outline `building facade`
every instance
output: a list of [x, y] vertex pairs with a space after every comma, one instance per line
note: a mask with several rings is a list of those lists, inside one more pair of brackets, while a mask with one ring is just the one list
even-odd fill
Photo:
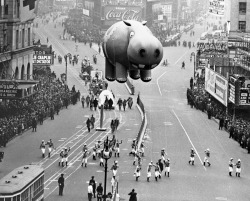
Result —
[[5, 4], [1, 5], [0, 30], [0, 43], [1, 47], [0, 58], [0, 79], [4, 79], [27, 80], [32, 79], [33, 65], [33, 40], [32, 36], [33, 30], [33, 20], [35, 16], [34, 12], [36, 1], [22, 1], [10, 0], [0, 1]]

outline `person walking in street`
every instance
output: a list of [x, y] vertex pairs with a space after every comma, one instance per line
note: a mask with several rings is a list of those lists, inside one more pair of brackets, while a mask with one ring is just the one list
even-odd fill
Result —
[[81, 166], [83, 167], [84, 164], [86, 168], [87, 166], [87, 158], [89, 154], [87, 145], [85, 142], [83, 149], [83, 153], [82, 162]]
[[222, 130], [224, 125], [224, 118], [221, 116], [219, 119], [219, 130]]
[[118, 161], [114, 161], [114, 163], [112, 167], [111, 168], [111, 169], [113, 173], [113, 178], [114, 176], [114, 179], [117, 174], [118, 165]]
[[82, 106], [84, 109], [85, 101], [85, 97], [83, 95], [81, 99]]
[[95, 118], [93, 115], [93, 113], [90, 119], [91, 124], [92, 126], [92, 130], [94, 128]]
[[137, 201], [137, 194], [133, 188], [132, 190], [128, 195], [130, 196], [129, 201]]
[[236, 177], [240, 177], [241, 169], [241, 161], [239, 158], [236, 164], [235, 163], [236, 169]]
[[56, 149], [54, 147], [53, 141], [52, 143], [52, 139], [49, 140], [51, 141], [48, 141], [46, 145], [48, 145], [48, 151], [49, 149], [48, 157], [50, 158], [52, 150], [52, 149]]
[[99, 183], [99, 185], [96, 190], [97, 192], [97, 201], [102, 201], [103, 191], [102, 183]]
[[157, 182], [158, 176], [160, 179], [159, 175], [160, 177], [160, 170], [158, 162], [154, 165], [153, 163], [153, 165], [155, 168], [155, 179]]
[[59, 190], [59, 196], [63, 196], [64, 182], [64, 176], [63, 178], [64, 174], [61, 174], [61, 175], [58, 180]]
[[94, 179], [94, 176], [92, 176], [90, 182], [89, 180], [89, 184], [93, 185], [92, 186], [94, 199], [95, 197], [96, 199], [96, 183]]
[[185, 62], [183, 60], [181, 69], [185, 69]]
[[141, 167], [138, 165], [137, 164], [134, 174], [135, 178], [136, 176], [136, 181], [138, 181], [138, 177], [139, 178], [141, 174], [140, 170], [141, 172]]
[[191, 148], [190, 158], [189, 163], [190, 164], [194, 165], [194, 158], [196, 153], [195, 152], [193, 148]]
[[229, 176], [232, 176], [233, 168], [234, 164], [233, 163], [233, 158], [231, 158], [229, 162]]
[[121, 108], [123, 104], [123, 102], [121, 98], [120, 97], [117, 103], [119, 107], [119, 111], [121, 111]]
[[37, 126], [37, 122], [35, 117], [33, 117], [32, 120], [32, 132], [36, 131], [34, 132], [36, 132]]
[[88, 118], [86, 122], [86, 127], [87, 125], [88, 132], [90, 132], [91, 120]]
[[151, 175], [151, 170], [153, 162], [152, 161], [148, 164], [147, 171], [147, 182], [149, 182], [149, 178], [150, 180], [152, 173]]
[[94, 108], [95, 112], [96, 111], [98, 104], [98, 100], [95, 98], [93, 102]]
[[89, 183], [88, 190], [88, 200], [91, 201], [92, 201], [93, 192], [93, 188], [91, 184], [92, 183]]
[[108, 106], [109, 110], [111, 110], [113, 105], [113, 100], [110, 98], [108, 101]]
[[45, 158], [45, 150], [46, 146], [44, 140], [42, 140], [42, 142], [40, 146], [41, 151], [42, 153], [42, 157]]
[[164, 160], [165, 170], [165, 177], [166, 175], [167, 173], [169, 178], [170, 170], [170, 159], [168, 158], [165, 162]]
[[127, 103], [127, 101], [128, 100], [124, 99], [122, 105], [123, 103], [123, 107], [124, 111], [125, 111]]
[[211, 166], [211, 164], [208, 159], [210, 158], [210, 150], [208, 149], [206, 150], [205, 151], [205, 156], [203, 164], [205, 166], [207, 162], [208, 166]]
[[88, 94], [86, 98], [86, 102], [87, 108], [88, 108], [90, 104], [90, 96]]

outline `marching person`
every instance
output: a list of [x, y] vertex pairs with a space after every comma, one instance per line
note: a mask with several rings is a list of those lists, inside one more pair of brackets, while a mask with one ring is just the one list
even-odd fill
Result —
[[153, 162], [152, 161], [148, 164], [147, 171], [147, 182], [149, 182], [149, 180], [151, 177], [151, 170]]
[[153, 165], [155, 168], [155, 179], [157, 182], [158, 176], [160, 179], [159, 175], [160, 177], [160, 171], [159, 173], [160, 170], [158, 162], [154, 165], [153, 163]]
[[53, 141], [52, 143], [52, 139], [49, 139], [51, 140], [47, 142], [49, 152], [48, 155], [49, 159], [50, 158], [52, 150], [52, 149], [56, 149], [54, 147]]
[[59, 196], [63, 196], [64, 180], [64, 179], [63, 175], [65, 174], [61, 174], [61, 178], [60, 176], [58, 180], [59, 190]]
[[133, 188], [132, 191], [127, 195], [130, 195], [129, 201], [137, 201], [137, 194]]
[[125, 98], [122, 103], [124, 111], [125, 111], [127, 103], [127, 100]]
[[120, 144], [122, 144], [122, 139], [120, 143], [117, 139], [115, 145], [115, 158], [116, 156], [119, 157], [120, 151], [120, 146], [119, 148]]
[[118, 161], [114, 161], [114, 163], [112, 167], [111, 168], [111, 169], [113, 173], [113, 178], [114, 176], [114, 179], [117, 174], [118, 165]]
[[121, 98], [120, 97], [117, 103], [119, 107], [119, 111], [121, 111], [121, 108], [123, 104], [123, 102]]
[[165, 153], [165, 149], [164, 147], [161, 151], [161, 158], [164, 162], [165, 160], [165, 156], [167, 156], [166, 151]]
[[85, 101], [85, 97], [83, 95], [81, 99], [82, 105], [83, 109], [84, 107]]
[[161, 159], [159, 159], [158, 162], [160, 170], [159, 172], [160, 172], [159, 178], [161, 178], [161, 173], [163, 172], [164, 168], [164, 164], [163, 164]]
[[93, 191], [93, 185], [92, 187], [91, 183], [89, 183], [88, 190], [88, 200], [91, 201], [92, 201]]
[[104, 167], [104, 163], [102, 162], [104, 162], [103, 157], [103, 152], [102, 150], [99, 156], [100, 160], [100, 164], [99, 162], [100, 166]]
[[144, 146], [145, 148], [144, 142], [142, 140], [140, 150], [142, 158], [143, 156], [144, 158], [144, 153], [145, 151]]
[[196, 154], [193, 148], [191, 148], [190, 158], [189, 163], [190, 165], [190, 162], [193, 166], [194, 164], [194, 158]]
[[83, 149], [83, 153], [82, 162], [81, 166], [83, 167], [84, 163], [86, 168], [87, 166], [87, 158], [89, 153], [88, 152], [87, 144], [85, 142]]
[[169, 178], [170, 170], [170, 159], [168, 158], [165, 162], [164, 160], [165, 170], [165, 177], [167, 172], [168, 176]]
[[40, 146], [41, 151], [42, 153], [42, 157], [45, 158], [45, 150], [46, 146], [44, 140], [42, 140], [42, 142]]
[[208, 159], [210, 156], [210, 150], [208, 149], [206, 150], [205, 151], [205, 156], [203, 164], [205, 166], [207, 162], [208, 166], [211, 166], [211, 164]]
[[64, 149], [62, 149], [62, 152], [61, 150], [60, 154], [59, 167], [62, 163], [63, 166], [64, 158]]
[[67, 167], [68, 165], [68, 154], [70, 150], [70, 146], [69, 148], [64, 148], [64, 153], [63, 158], [62, 167], [64, 167], [64, 161]]
[[232, 176], [233, 168], [234, 164], [233, 163], [233, 158], [231, 158], [229, 162], [229, 176]]
[[135, 156], [136, 144], [136, 139], [134, 139], [131, 145], [132, 150], [131, 151], [129, 154], [129, 155], [133, 154], [131, 155]]
[[97, 151], [96, 147], [97, 146], [93, 147], [93, 160], [96, 160], [96, 152], [97, 154], [96, 149]]
[[239, 158], [236, 164], [235, 163], [236, 169], [236, 177], [240, 177], [241, 169], [241, 161]]
[[139, 176], [140, 178], [141, 172], [140, 174], [141, 168], [141, 166], [137, 165], [135, 170], [134, 174], [136, 177], [136, 181], [138, 181]]

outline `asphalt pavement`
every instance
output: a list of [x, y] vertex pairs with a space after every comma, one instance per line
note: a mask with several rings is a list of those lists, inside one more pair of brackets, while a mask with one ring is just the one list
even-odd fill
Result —
[[[168, 67], [158, 66], [152, 72], [152, 81], [146, 84], [141, 81], [132, 81], [137, 95], [139, 92], [147, 113], [148, 121], [145, 155], [143, 162], [141, 176], [136, 183], [134, 175], [133, 157], [128, 155], [132, 139], [137, 135], [141, 121], [141, 117], [135, 105], [130, 111], [122, 112], [116, 110], [105, 113], [105, 126], [109, 127], [110, 120], [115, 117], [120, 117], [122, 124], [116, 134], [117, 138], [123, 140], [121, 147], [121, 158], [112, 157], [109, 161], [109, 170], [114, 160], [119, 160], [118, 176], [119, 180], [119, 195], [124, 200], [128, 200], [128, 194], [133, 187], [138, 194], [138, 200], [145, 201], [155, 200], [160, 201], [166, 200], [171, 201], [179, 200], [200, 201], [222, 200], [235, 201], [250, 201], [249, 193], [250, 177], [249, 169], [250, 161], [250, 155], [234, 141], [228, 138], [228, 133], [218, 130], [218, 124], [214, 121], [208, 120], [206, 114], [187, 105], [186, 90], [189, 85], [189, 80], [193, 73], [193, 62], [190, 62], [190, 55], [196, 48], [186, 48], [182, 47], [164, 47], [164, 58], [170, 63]], [[84, 141], [91, 147], [96, 140], [110, 135], [109, 129], [105, 132], [96, 132], [93, 129], [90, 133], [86, 132], [85, 122], [87, 117], [93, 113], [98, 121], [99, 117], [99, 111], [93, 112], [88, 109], [82, 109], [79, 102], [76, 106], [72, 106], [67, 110], [62, 110], [59, 116], [53, 120], [47, 120], [43, 126], [39, 126], [36, 133], [28, 132], [10, 142], [5, 150], [7, 154], [0, 173], [0, 177], [17, 166], [32, 162], [37, 162], [46, 168], [45, 189], [45, 200], [76, 200], [87, 200], [87, 183], [92, 175], [96, 177], [96, 181], [103, 183], [104, 177], [103, 168], [98, 166], [98, 161], [89, 160], [89, 166], [85, 168], [80, 167], [80, 151]], [[47, 37], [55, 49], [57, 54], [64, 55], [69, 52], [73, 54], [78, 54], [83, 59], [85, 55], [90, 58], [96, 53], [94, 45], [90, 50], [89, 45], [78, 43], [78, 52], [75, 52], [75, 42], [62, 40], [58, 36], [62, 34], [62, 28], [56, 27], [52, 24], [40, 26], [36, 31], [37, 35], [45, 42]], [[150, 183], [146, 181], [146, 166], [151, 161], [156, 162], [160, 157], [160, 151], [162, 147], [166, 149], [170, 161], [171, 170], [169, 178], [163, 176], [157, 183], [152, 176]], [[69, 76], [68, 82], [69, 86], [76, 85], [76, 89], [80, 90], [82, 94], [87, 94], [87, 89], [78, 77], [80, 70], [80, 65], [68, 67]], [[50, 138], [54, 139], [57, 149], [51, 159], [42, 159], [39, 146], [42, 139], [46, 140]], [[68, 168], [58, 168], [58, 152], [62, 146], [72, 146], [72, 151]], [[228, 161], [232, 156], [236, 161], [239, 157], [242, 162], [242, 173], [240, 178], [228, 176]], [[109, 86], [117, 97], [125, 98], [129, 96], [125, 85], [114, 82], [109, 82]], [[65, 172], [66, 182], [64, 197], [59, 197], [56, 180], [61, 172]], [[182, 36], [181, 41], [197, 41], [204, 30], [204, 26], [196, 25], [194, 29], [196, 36], [190, 37], [189, 33]], [[203, 167], [204, 152], [208, 147], [211, 151], [211, 167]], [[197, 154], [195, 158], [195, 165], [191, 167], [188, 163], [191, 147], [195, 148]], [[56, 63], [52, 68], [57, 74], [65, 72], [65, 65]], [[104, 71], [104, 59], [102, 55], [98, 55], [98, 61], [95, 67]], [[111, 189], [111, 171], [108, 171], [108, 193]], [[181, 61], [186, 62], [186, 69], [181, 69]], [[137, 96], [134, 96], [134, 103]]]

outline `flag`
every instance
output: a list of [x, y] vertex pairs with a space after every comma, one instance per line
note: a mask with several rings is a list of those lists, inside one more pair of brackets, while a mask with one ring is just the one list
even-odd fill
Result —
[[37, 8], [37, 0], [20, 0], [20, 18], [21, 22], [23, 22], [34, 19], [36, 17], [36, 13], [35, 13], [37, 9], [36, 6]]

